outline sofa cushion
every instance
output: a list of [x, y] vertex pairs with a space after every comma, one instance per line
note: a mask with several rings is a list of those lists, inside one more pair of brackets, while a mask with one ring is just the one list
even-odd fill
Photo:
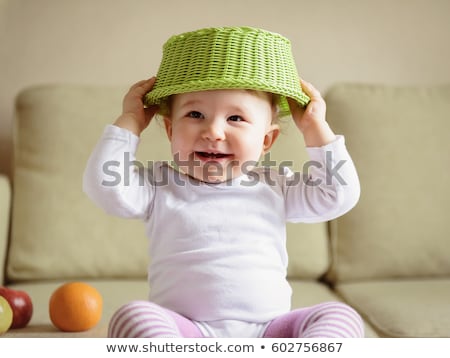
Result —
[[450, 279], [424, 279], [422, 280], [400, 280], [360, 282], [339, 284], [336, 288], [337, 293], [343, 297], [347, 302], [363, 314], [365, 319], [371, 324], [382, 337], [450, 337], [450, 306], [449, 302], [450, 292]]
[[[8, 279], [13, 281], [42, 279], [97, 278], [113, 277], [118, 278], [145, 277], [147, 264], [147, 241], [142, 222], [109, 217], [92, 203], [82, 191], [82, 176], [88, 157], [106, 125], [113, 122], [120, 113], [122, 100], [127, 88], [121, 87], [70, 85], [48, 85], [29, 88], [21, 92], [17, 100], [17, 117], [15, 133], [14, 190], [12, 233], [7, 271]], [[289, 276], [316, 278], [323, 274], [329, 266], [326, 230], [325, 224], [289, 226], [290, 265]], [[147, 131], [143, 133], [137, 158], [145, 164], [153, 160], [170, 160], [168, 141], [162, 123], [154, 120]], [[298, 131], [292, 131], [288, 121], [271, 158], [279, 164], [280, 159], [299, 162], [307, 156]]]
[[[48, 302], [52, 293], [62, 282], [45, 282], [23, 283], [12, 285], [11, 288], [25, 291], [29, 293], [34, 305], [34, 311], [33, 316], [28, 326], [23, 329], [9, 330], [4, 337], [106, 337], [108, 323], [114, 312], [122, 305], [133, 300], [147, 300], [149, 288], [145, 279], [140, 280], [95, 280], [85, 281], [97, 289], [103, 297], [103, 312], [101, 320], [98, 325], [88, 331], [76, 333], [61, 332], [54, 327], [51, 322], [48, 313]], [[294, 293], [292, 300], [292, 308], [303, 307], [327, 301], [335, 301], [340, 299], [327, 287], [317, 281], [309, 280], [290, 280]], [[366, 337], [376, 337], [376, 333], [366, 324]]]
[[329, 277], [335, 282], [374, 278], [450, 276], [450, 221], [448, 217], [450, 206], [449, 176], [450, 172], [450, 86], [440, 86], [431, 88], [419, 87], [395, 87], [379, 85], [341, 84], [330, 89], [326, 96], [329, 122], [336, 131], [346, 136], [346, 142], [359, 174], [361, 183], [361, 197], [357, 207], [331, 224], [333, 265]]
[[106, 123], [117, 116], [120, 106], [123, 89], [97, 89], [86, 86], [75, 87], [44, 86], [27, 89], [17, 99], [17, 119], [15, 125], [14, 194], [11, 241], [7, 271], [8, 280], [53, 279], [79, 277], [145, 277], [147, 260], [144, 230], [135, 222], [108, 217], [91, 203], [81, 190], [82, 174], [90, 151]]

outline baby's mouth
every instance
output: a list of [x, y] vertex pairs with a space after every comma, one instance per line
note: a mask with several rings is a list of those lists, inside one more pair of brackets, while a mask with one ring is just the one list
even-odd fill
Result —
[[194, 153], [201, 159], [220, 159], [227, 158], [231, 156], [231, 154], [222, 153], [206, 152], [202, 152], [198, 151]]

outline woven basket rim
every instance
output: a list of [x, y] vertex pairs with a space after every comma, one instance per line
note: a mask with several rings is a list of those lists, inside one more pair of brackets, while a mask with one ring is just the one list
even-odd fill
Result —
[[225, 90], [240, 89], [260, 91], [276, 94], [280, 96], [280, 109], [279, 116], [286, 116], [290, 114], [290, 110], [287, 100], [288, 97], [297, 101], [300, 105], [305, 106], [309, 103], [309, 97], [301, 91], [297, 92], [285, 90], [287, 89], [280, 87], [277, 91], [272, 87], [266, 86], [268, 84], [255, 82], [251, 83], [237, 79], [226, 79], [224, 80], [212, 79], [209, 81], [205, 80], [199, 81], [193, 81], [179, 85], [160, 87], [148, 93], [145, 97], [146, 105], [158, 105], [172, 95], [192, 92], [196, 92], [212, 90]]

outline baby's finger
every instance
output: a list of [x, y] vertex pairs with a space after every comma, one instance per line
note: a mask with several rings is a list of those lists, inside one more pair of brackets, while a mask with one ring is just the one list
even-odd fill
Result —
[[149, 88], [153, 87], [153, 85], [154, 85], [156, 81], [156, 77], [154, 76], [152, 77], [147, 80], [146, 79], [142, 85], [142, 87]]
[[153, 87], [156, 81], [156, 77], [152, 77], [152, 78], [143, 83], [141, 86], [137, 87], [136, 92], [139, 93], [139, 96], [142, 97], [147, 93], [152, 90]]
[[134, 91], [137, 90], [141, 92], [143, 91], [148, 92], [153, 86], [156, 81], [156, 77], [152, 77], [152, 78], [145, 80], [140, 81], [136, 83], [130, 87], [130, 91]]
[[152, 78], [144, 81], [140, 81], [131, 87], [126, 96], [126, 97], [131, 98], [136, 98], [143, 99], [144, 96], [152, 89], [154, 84], [156, 80], [156, 78]]
[[142, 80], [140, 81], [139, 81], [133, 84], [130, 88], [130, 89], [134, 89], [141, 86], [146, 82], [149, 80]]
[[302, 79], [301, 80], [300, 79], [301, 83], [302, 90], [312, 99], [310, 100], [322, 98], [321, 93], [310, 83]]

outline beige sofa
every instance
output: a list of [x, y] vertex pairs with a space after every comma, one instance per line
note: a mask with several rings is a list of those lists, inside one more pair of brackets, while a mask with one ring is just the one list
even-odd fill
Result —
[[[360, 202], [352, 211], [331, 223], [288, 225], [289, 278], [293, 288], [292, 306], [298, 307], [330, 300], [343, 300], [358, 310], [366, 320], [366, 337], [450, 337], [450, 191], [448, 187], [450, 176], [450, 87], [421, 88], [398, 88], [374, 85], [337, 84], [325, 94], [328, 106], [328, 120], [337, 133], [343, 133], [360, 175], [362, 190]], [[112, 122], [120, 111], [121, 100], [126, 88], [76, 85], [45, 85], [25, 89], [18, 96], [16, 105], [14, 174], [12, 184], [0, 176], [0, 268], [0, 283], [29, 292], [34, 304], [34, 314], [28, 328], [7, 331], [6, 337], [43, 336], [105, 337], [108, 319], [118, 306], [132, 299], [145, 299], [148, 292], [146, 280], [147, 242], [142, 223], [108, 216], [89, 201], [81, 189], [81, 178], [87, 158], [105, 125]], [[90, 331], [74, 334], [60, 332], [51, 325], [48, 314], [48, 300], [53, 290], [61, 283], [75, 280], [90, 282], [103, 294], [105, 306], [101, 323]], [[306, 158], [301, 136], [288, 120], [283, 124], [284, 130], [270, 157], [278, 162], [292, 161], [295, 169], [300, 169]], [[169, 158], [167, 141], [160, 123], [154, 121], [143, 136], [138, 158], [142, 162]]]

